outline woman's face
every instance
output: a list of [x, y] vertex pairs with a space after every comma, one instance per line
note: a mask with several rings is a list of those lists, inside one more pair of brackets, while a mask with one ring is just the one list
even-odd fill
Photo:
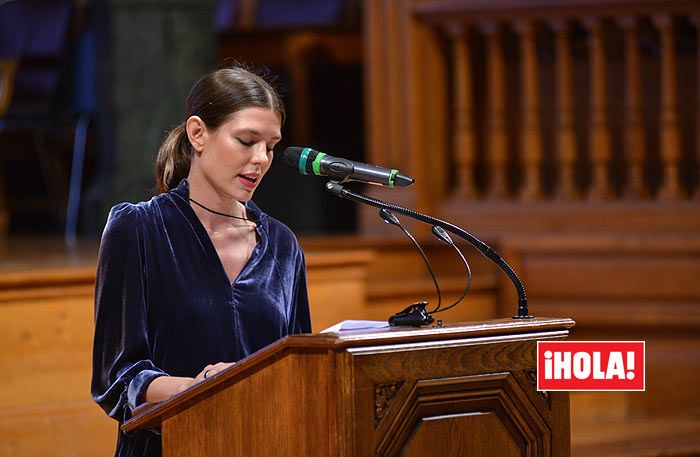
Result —
[[234, 113], [230, 119], [215, 130], [203, 129], [200, 143], [194, 145], [205, 180], [212, 186], [214, 191], [222, 197], [244, 202], [249, 200], [270, 166], [273, 158], [273, 148], [281, 138], [281, 121], [277, 113], [270, 108], [250, 107]]

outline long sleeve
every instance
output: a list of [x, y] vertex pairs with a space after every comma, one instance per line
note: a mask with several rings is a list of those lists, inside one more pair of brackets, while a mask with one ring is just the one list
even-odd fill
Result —
[[93, 349], [93, 373], [91, 390], [93, 399], [112, 417], [121, 422], [130, 419], [132, 410], [142, 402], [148, 384], [155, 378], [167, 374], [152, 362], [149, 342], [146, 281], [144, 277], [146, 273], [142, 234], [140, 229], [138, 208], [130, 204], [121, 204], [112, 208], [101, 242], [96, 281], [95, 304], [95, 333]]
[[292, 313], [290, 321], [289, 334], [311, 333], [311, 323], [307, 287], [306, 274], [305, 257], [300, 247], [299, 250], [295, 267], [295, 281], [293, 293]]

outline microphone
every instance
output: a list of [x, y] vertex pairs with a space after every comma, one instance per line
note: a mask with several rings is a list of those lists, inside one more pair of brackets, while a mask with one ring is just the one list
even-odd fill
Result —
[[284, 163], [290, 168], [298, 171], [304, 175], [326, 176], [338, 182], [356, 181], [391, 187], [400, 187], [409, 186], [415, 182], [414, 178], [403, 174], [395, 169], [390, 169], [346, 159], [334, 157], [310, 148], [287, 147], [283, 155]]

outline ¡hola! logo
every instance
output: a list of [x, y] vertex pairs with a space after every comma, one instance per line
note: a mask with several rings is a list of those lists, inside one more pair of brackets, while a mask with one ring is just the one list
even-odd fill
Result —
[[595, 341], [585, 342], [563, 341], [554, 342], [537, 341], [537, 391], [577, 390], [581, 391], [608, 390], [645, 391], [645, 346], [643, 341]]

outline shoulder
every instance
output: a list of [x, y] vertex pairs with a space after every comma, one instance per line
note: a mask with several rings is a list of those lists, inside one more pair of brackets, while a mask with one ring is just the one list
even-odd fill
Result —
[[275, 246], [278, 250], [285, 251], [291, 254], [298, 254], [302, 252], [296, 236], [292, 230], [286, 225], [273, 217], [267, 216], [265, 222], [265, 224], [271, 244]]
[[276, 258], [285, 258], [293, 261], [297, 261], [303, 258], [303, 253], [296, 236], [290, 228], [282, 222], [266, 214], [261, 221], [263, 228], [266, 232], [269, 240], [269, 245], [276, 253]]
[[103, 242], [105, 238], [130, 238], [141, 232], [144, 224], [148, 224], [148, 221], [152, 219], [152, 214], [157, 211], [157, 207], [161, 204], [166, 195], [162, 194], [152, 198], [148, 201], [136, 203], [125, 202], [117, 204], [110, 209], [106, 224], [103, 233]]
[[124, 234], [125, 231], [130, 231], [139, 225], [140, 218], [138, 204], [136, 204], [125, 202], [113, 206], [110, 210], [104, 230], [103, 237]]
[[105, 232], [125, 230], [133, 230], [149, 222], [155, 215], [160, 214], [162, 207], [171, 201], [171, 197], [166, 193], [162, 193], [151, 198], [150, 200], [137, 203], [124, 202], [111, 207], [105, 228]]
[[273, 243], [280, 243], [298, 247], [299, 245], [296, 236], [290, 228], [282, 222], [261, 210], [251, 199], [245, 204], [249, 214], [253, 217], [270, 238]]
[[281, 239], [289, 242], [298, 245], [298, 242], [295, 234], [287, 225], [271, 216], [267, 216], [265, 222], [268, 229], [270, 233], [275, 235]]

